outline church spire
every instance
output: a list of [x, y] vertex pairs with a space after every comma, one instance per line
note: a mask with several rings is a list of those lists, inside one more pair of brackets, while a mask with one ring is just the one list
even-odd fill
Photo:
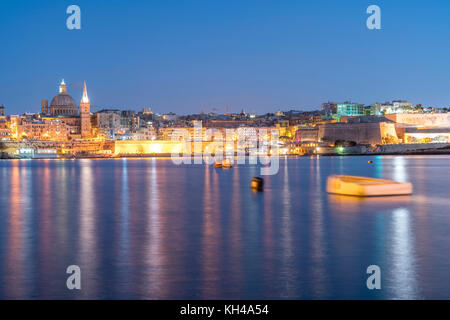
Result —
[[87, 90], [86, 83], [84, 80], [84, 88], [83, 92], [82, 103], [89, 103], [89, 99], [87, 94]]
[[84, 82], [84, 87], [83, 94], [80, 105], [81, 130], [81, 135], [83, 139], [91, 137], [91, 123], [90, 106], [90, 102], [87, 93], [86, 82]]

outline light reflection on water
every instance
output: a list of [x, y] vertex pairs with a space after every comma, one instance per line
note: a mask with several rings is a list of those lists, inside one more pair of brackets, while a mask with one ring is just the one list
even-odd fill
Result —
[[408, 174], [406, 169], [407, 167], [407, 161], [404, 156], [399, 156], [394, 158], [394, 180], [401, 182], [408, 182]]
[[[78, 245], [79, 249], [76, 261], [69, 263], [82, 266], [86, 271], [90, 272], [94, 271], [98, 257], [96, 250], [97, 240], [95, 237], [97, 233], [95, 217], [95, 192], [93, 183], [94, 175], [93, 176], [92, 160], [80, 160], [80, 188], [79, 199], [80, 209], [78, 217], [80, 226], [79, 230]], [[91, 292], [95, 295], [97, 294], [96, 281], [91, 281], [83, 284], [83, 290], [80, 294], [84, 295], [87, 291]]]
[[[440, 156], [377, 157], [317, 157], [280, 160], [280, 170], [277, 175], [265, 178], [265, 192], [253, 192], [249, 187], [251, 178], [259, 173], [258, 166], [240, 165], [228, 170], [215, 169], [206, 165], [175, 165], [168, 159], [137, 159], [58, 161], [0, 161], [0, 298], [42, 298], [83, 299], [87, 298], [198, 299], [208, 298], [257, 299], [273, 298], [330, 299], [350, 298], [373, 299], [450, 298], [450, 250], [449, 181], [447, 177], [450, 157]], [[369, 176], [413, 182], [415, 192], [413, 196], [366, 199], [325, 194], [326, 177], [335, 173]], [[80, 265], [82, 272], [82, 291], [76, 292], [65, 289], [66, 267], [73, 264]], [[380, 265], [382, 272], [382, 290], [375, 292], [366, 289], [366, 267], [372, 264]]]
[[394, 293], [394, 298], [403, 299], [419, 299], [420, 297], [417, 286], [417, 273], [415, 260], [414, 243], [415, 240], [410, 221], [410, 214], [408, 210], [404, 208], [399, 209], [395, 209], [392, 215], [393, 215], [392, 224], [390, 232], [390, 240], [393, 244], [391, 253], [392, 265], [392, 270], [388, 271], [394, 275], [392, 277], [393, 281], [390, 285]]

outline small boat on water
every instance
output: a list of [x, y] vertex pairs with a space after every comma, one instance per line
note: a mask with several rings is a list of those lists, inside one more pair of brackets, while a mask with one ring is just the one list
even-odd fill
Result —
[[233, 166], [230, 160], [226, 159], [222, 162], [222, 168], [228, 169], [226, 168], [232, 168]]
[[386, 196], [409, 195], [413, 193], [413, 187], [411, 183], [403, 183], [391, 180], [372, 178], [368, 177], [350, 176], [340, 175], [333, 175], [328, 177], [327, 182], [327, 193], [346, 195], [366, 197], [377, 196]]
[[222, 168], [226, 169], [234, 167], [233, 166], [230, 160], [226, 159], [222, 160], [224, 161], [216, 161], [214, 164], [214, 168]]

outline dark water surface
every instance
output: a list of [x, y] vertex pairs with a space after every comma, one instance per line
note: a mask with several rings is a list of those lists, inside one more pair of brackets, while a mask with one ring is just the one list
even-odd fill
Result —
[[[0, 298], [125, 299], [131, 298], [148, 299], [267, 299], [290, 298], [294, 299], [341, 298], [375, 299], [386, 298], [450, 298], [450, 156], [379, 156], [375, 157], [327, 157], [280, 160], [280, 169], [277, 175], [265, 178], [265, 192], [253, 193], [249, 187], [251, 178], [260, 174], [258, 166], [242, 165], [229, 170], [223, 170], [204, 165], [174, 165], [170, 159], [142, 159], [51, 161], [0, 161]], [[326, 177], [333, 173], [371, 176], [413, 182], [415, 191], [413, 196], [389, 198], [364, 199], [326, 195], [325, 190]], [[79, 264], [82, 275], [82, 291], [69, 291], [66, 287], [66, 267]], [[371, 291], [366, 288], [366, 268], [373, 264], [380, 266], [382, 274], [382, 290]]]

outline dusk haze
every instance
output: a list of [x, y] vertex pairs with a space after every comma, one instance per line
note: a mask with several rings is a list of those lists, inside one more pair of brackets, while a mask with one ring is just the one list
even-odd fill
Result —
[[81, 95], [83, 81], [87, 80], [92, 89], [92, 99], [99, 108], [128, 108], [137, 109], [150, 105], [159, 113], [172, 112], [179, 114], [197, 113], [215, 108], [225, 113], [227, 104], [236, 113], [243, 108], [249, 112], [264, 113], [279, 108], [284, 109], [312, 110], [325, 101], [345, 101], [349, 99], [367, 104], [402, 99], [433, 106], [450, 106], [450, 93], [448, 89], [450, 64], [447, 53], [450, 49], [448, 21], [450, 2], [441, 0], [429, 2], [419, 1], [377, 1], [383, 8], [381, 29], [374, 32], [366, 27], [368, 1], [300, 1], [296, 0], [272, 1], [173, 1], [78, 0], [76, 4], [83, 8], [81, 30], [68, 30], [65, 26], [69, 1], [0, 1], [0, 38], [2, 42], [0, 88], [1, 102], [9, 107], [12, 113], [38, 112], [39, 103], [61, 78], [66, 78], [75, 95]]

